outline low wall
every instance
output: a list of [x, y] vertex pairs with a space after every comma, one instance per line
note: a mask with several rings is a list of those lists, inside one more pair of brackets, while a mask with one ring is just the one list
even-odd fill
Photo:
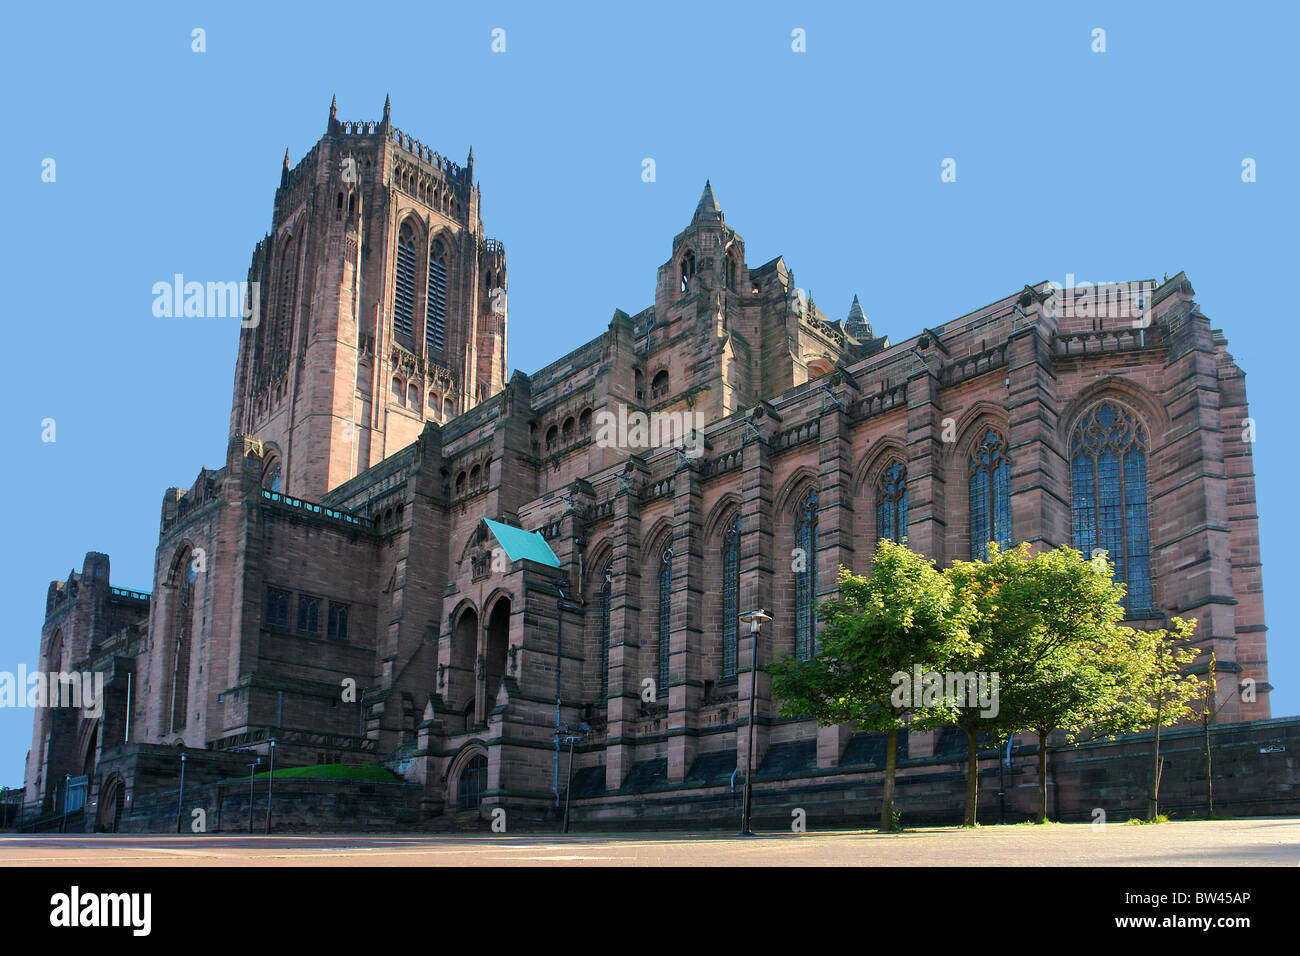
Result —
[[[1213, 726], [1211, 730], [1215, 813], [1234, 816], [1300, 814], [1300, 717]], [[1144, 816], [1152, 769], [1153, 733], [1146, 732], [1117, 739], [1048, 750], [1048, 816], [1060, 821], [1092, 821], [1098, 807], [1111, 823]], [[874, 825], [878, 822], [883, 788], [883, 772], [821, 770], [778, 780], [754, 779], [753, 824], [766, 829], [789, 829], [796, 809], [803, 810], [808, 830]], [[693, 829], [738, 826], [741, 796], [725, 787], [678, 788], [635, 794], [611, 794], [574, 801], [570, 818], [575, 829], [653, 828]], [[904, 826], [956, 825], [964, 818], [966, 761], [919, 759], [899, 762], [895, 802]], [[1160, 792], [1160, 810], [1175, 818], [1207, 817], [1204, 738], [1200, 727], [1161, 730], [1161, 753], [1166, 762]], [[1013, 748], [1012, 767], [1000, 768], [1000, 758], [980, 760], [978, 818], [985, 825], [1000, 819], [999, 779], [1005, 779], [1005, 819], [1014, 823], [1035, 817], [1039, 790], [1037, 746]]]
[[[331, 779], [276, 778], [270, 794], [272, 832], [279, 833], [304, 832], [374, 832], [422, 829], [427, 814], [422, 810], [423, 789], [416, 784]], [[159, 791], [136, 797], [130, 812], [122, 818], [118, 832], [176, 832], [179, 807], [184, 832], [232, 833], [249, 832], [250, 790], [248, 779], [203, 784], [179, 790]], [[268, 780], [257, 779], [252, 796], [252, 824], [254, 833], [265, 833], [268, 801]], [[203, 831], [194, 831], [195, 821], [202, 821]]]

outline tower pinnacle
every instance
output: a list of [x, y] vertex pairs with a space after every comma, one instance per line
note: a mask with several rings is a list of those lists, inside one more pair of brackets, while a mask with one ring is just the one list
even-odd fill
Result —
[[693, 216], [692, 223], [708, 220], [719, 220], [723, 218], [721, 209], [712, 191], [710, 182], [706, 180], [705, 187]]

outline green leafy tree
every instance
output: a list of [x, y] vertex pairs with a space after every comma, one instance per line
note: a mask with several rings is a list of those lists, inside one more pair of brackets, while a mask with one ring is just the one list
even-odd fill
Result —
[[1008, 724], [1018, 732], [1031, 731], [1038, 739], [1038, 822], [1046, 822], [1048, 738], [1055, 731], [1063, 731], [1071, 743], [1086, 731], [1099, 736], [1105, 726], [1112, 733], [1135, 728], [1120, 719], [1121, 703], [1130, 673], [1129, 648], [1117, 628], [1124, 615], [1124, 587], [1113, 582], [1113, 569], [1104, 558], [1089, 560], [1073, 548], [1061, 547], [1035, 555], [1027, 565], [1028, 586], [1025, 593], [1038, 623], [1026, 646], [1011, 649], [1008, 679], [1002, 686], [1002, 711]]
[[1200, 678], [1188, 672], [1187, 668], [1200, 652], [1191, 643], [1197, 623], [1196, 619], [1186, 620], [1176, 617], [1171, 620], [1174, 627], [1145, 630], [1132, 630], [1129, 636], [1133, 650], [1132, 666], [1135, 692], [1126, 700], [1122, 715], [1128, 721], [1152, 727], [1154, 732], [1153, 759], [1147, 818], [1153, 822], [1158, 816], [1158, 800], [1163, 764], [1160, 754], [1160, 730], [1193, 715], [1203, 694]]
[[892, 830], [898, 733], [904, 729], [912, 708], [897, 701], [895, 674], [910, 674], [914, 664], [947, 659], [970, 640], [962, 608], [951, 585], [931, 561], [894, 542], [881, 541], [876, 551], [874, 567], [866, 577], [840, 568], [839, 595], [819, 605], [819, 620], [822, 624], [815, 656], [805, 662], [790, 655], [766, 666], [785, 715], [811, 717], [823, 725], [854, 723], [866, 730], [886, 733], [886, 763], [880, 821], [881, 830]]

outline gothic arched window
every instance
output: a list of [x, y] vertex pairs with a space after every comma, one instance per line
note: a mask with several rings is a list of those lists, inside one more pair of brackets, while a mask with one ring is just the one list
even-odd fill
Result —
[[901, 543], [906, 539], [908, 515], [907, 473], [905, 464], [900, 460], [894, 460], [883, 472], [877, 485], [877, 539]]
[[403, 226], [398, 239], [393, 313], [394, 331], [407, 347], [413, 347], [414, 312], [417, 258], [415, 236], [409, 226]]
[[190, 648], [192, 641], [192, 625], [194, 598], [194, 583], [197, 577], [197, 569], [190, 553], [186, 552], [182, 559], [185, 564], [176, 570], [180, 583], [176, 593], [177, 605], [174, 632], [172, 661], [173, 665], [170, 683], [170, 723], [168, 733], [183, 729], [186, 725]]
[[659, 610], [657, 656], [657, 667], [658, 681], [656, 689], [656, 697], [666, 696], [669, 682], [672, 577], [672, 566], [673, 552], [670, 546], [663, 550], [659, 575]]
[[273, 459], [267, 466], [263, 474], [262, 487], [266, 490], [273, 492], [281, 492], [282, 474], [281, 464], [278, 459]]
[[611, 564], [606, 565], [603, 575], [600, 596], [601, 630], [600, 637], [602, 653], [602, 676], [601, 680], [602, 696], [607, 698], [609, 689], [609, 669], [611, 630], [611, 617], [612, 583], [613, 573]]
[[816, 630], [816, 606], [817, 494], [815, 490], [810, 490], [801, 502], [797, 518], [795, 541], [795, 655], [801, 660], [809, 660], [813, 656]]
[[273, 346], [282, 349], [287, 349], [290, 345], [292, 309], [296, 272], [296, 253], [295, 246], [291, 237], [286, 243], [281, 264], [278, 314], [276, 318], [276, 332]]
[[1070, 443], [1074, 547], [1089, 556], [1096, 549], [1104, 550], [1114, 565], [1114, 579], [1127, 585], [1126, 607], [1131, 617], [1151, 611], [1153, 600], [1148, 522], [1147, 441], [1143, 424], [1129, 409], [1115, 403], [1103, 402], [1090, 409], [1074, 430]]
[[740, 520], [738, 515], [726, 525], [722, 547], [723, 631], [721, 678], [735, 677], [737, 673], [738, 635], [738, 616]]
[[696, 270], [696, 261], [693, 251], [687, 250], [681, 261], [680, 278], [680, 291], [684, 293], [689, 291], [691, 281], [695, 274]]
[[969, 490], [970, 551], [971, 560], [988, 560], [990, 542], [995, 542], [1003, 549], [1011, 545], [1011, 527], [1009, 493], [1009, 459], [1006, 441], [998, 431], [989, 427], [968, 458]]
[[426, 347], [428, 351], [444, 351], [445, 344], [447, 268], [445, 247], [440, 239], [435, 239], [431, 245], [427, 276], [425, 332]]

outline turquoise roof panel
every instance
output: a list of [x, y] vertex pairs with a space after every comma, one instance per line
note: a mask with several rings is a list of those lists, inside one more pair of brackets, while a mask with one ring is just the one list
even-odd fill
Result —
[[560, 568], [560, 561], [539, 532], [530, 532], [489, 519], [483, 519], [504, 550], [511, 561], [526, 559], [556, 568]]

